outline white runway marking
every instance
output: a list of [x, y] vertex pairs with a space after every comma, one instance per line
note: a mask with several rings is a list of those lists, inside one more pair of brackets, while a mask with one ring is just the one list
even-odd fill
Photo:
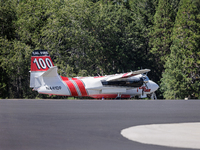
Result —
[[200, 149], [200, 124], [199, 122], [197, 123], [188, 123], [168, 124], [160, 124], [144, 125], [136, 126], [125, 129], [122, 130], [121, 133], [124, 137], [134, 141], [146, 144], [150, 144], [157, 145], [175, 147], [181, 148], [185, 148]]

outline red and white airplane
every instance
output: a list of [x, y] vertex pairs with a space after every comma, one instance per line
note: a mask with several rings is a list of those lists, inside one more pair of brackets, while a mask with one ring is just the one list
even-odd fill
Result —
[[140, 98], [145, 98], [149, 94], [154, 99], [156, 99], [155, 91], [160, 87], [156, 83], [152, 81], [147, 77], [146, 73], [150, 71], [149, 69], [145, 69], [136, 71], [130, 71], [132, 72], [118, 74], [102, 76], [90, 77], [77, 77], [73, 78], [65, 77], [58, 75], [57, 70], [58, 69], [53, 63], [47, 51], [45, 50], [33, 50], [31, 60], [30, 83], [30, 87], [42, 94], [55, 95], [67, 96], [82, 97], [91, 97], [96, 99], [117, 98], [129, 98], [137, 96]]

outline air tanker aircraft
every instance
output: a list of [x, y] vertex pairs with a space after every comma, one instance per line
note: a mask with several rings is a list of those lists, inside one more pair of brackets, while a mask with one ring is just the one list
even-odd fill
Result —
[[155, 91], [160, 87], [156, 83], [150, 80], [147, 76], [147, 73], [151, 70], [147, 69], [144, 69], [136, 71], [130, 71], [132, 72], [111, 75], [90, 77], [77, 77], [73, 78], [65, 77], [58, 75], [57, 70], [58, 69], [53, 63], [47, 50], [33, 50], [31, 60], [30, 83], [30, 87], [42, 94], [55, 95], [65, 96], [84, 97], [91, 97], [97, 99], [105, 99], [109, 98], [113, 99], [124, 98], [129, 98], [137, 96], [140, 98], [144, 98], [150, 95], [152, 99], [156, 99]]

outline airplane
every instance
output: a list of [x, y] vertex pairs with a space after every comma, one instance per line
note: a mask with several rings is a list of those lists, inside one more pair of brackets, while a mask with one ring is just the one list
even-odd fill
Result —
[[60, 76], [57, 72], [58, 69], [57, 66], [54, 66], [53, 62], [47, 50], [34, 50], [32, 53], [31, 59], [30, 82], [30, 87], [34, 90], [41, 94], [56, 95], [64, 96], [81, 97], [89, 97], [97, 99], [120, 99], [131, 98], [136, 96], [140, 98], [146, 98], [149, 94], [152, 99], [156, 99], [155, 91], [160, 87], [148, 78], [147, 73], [151, 70], [145, 69], [123, 73], [118, 74], [101, 76], [87, 77], [75, 77], [73, 78]]

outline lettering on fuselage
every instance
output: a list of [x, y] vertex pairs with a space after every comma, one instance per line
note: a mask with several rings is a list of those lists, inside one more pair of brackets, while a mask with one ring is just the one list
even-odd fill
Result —
[[46, 90], [61, 90], [62, 87], [60, 86], [49, 86], [51, 87], [46, 87]]

